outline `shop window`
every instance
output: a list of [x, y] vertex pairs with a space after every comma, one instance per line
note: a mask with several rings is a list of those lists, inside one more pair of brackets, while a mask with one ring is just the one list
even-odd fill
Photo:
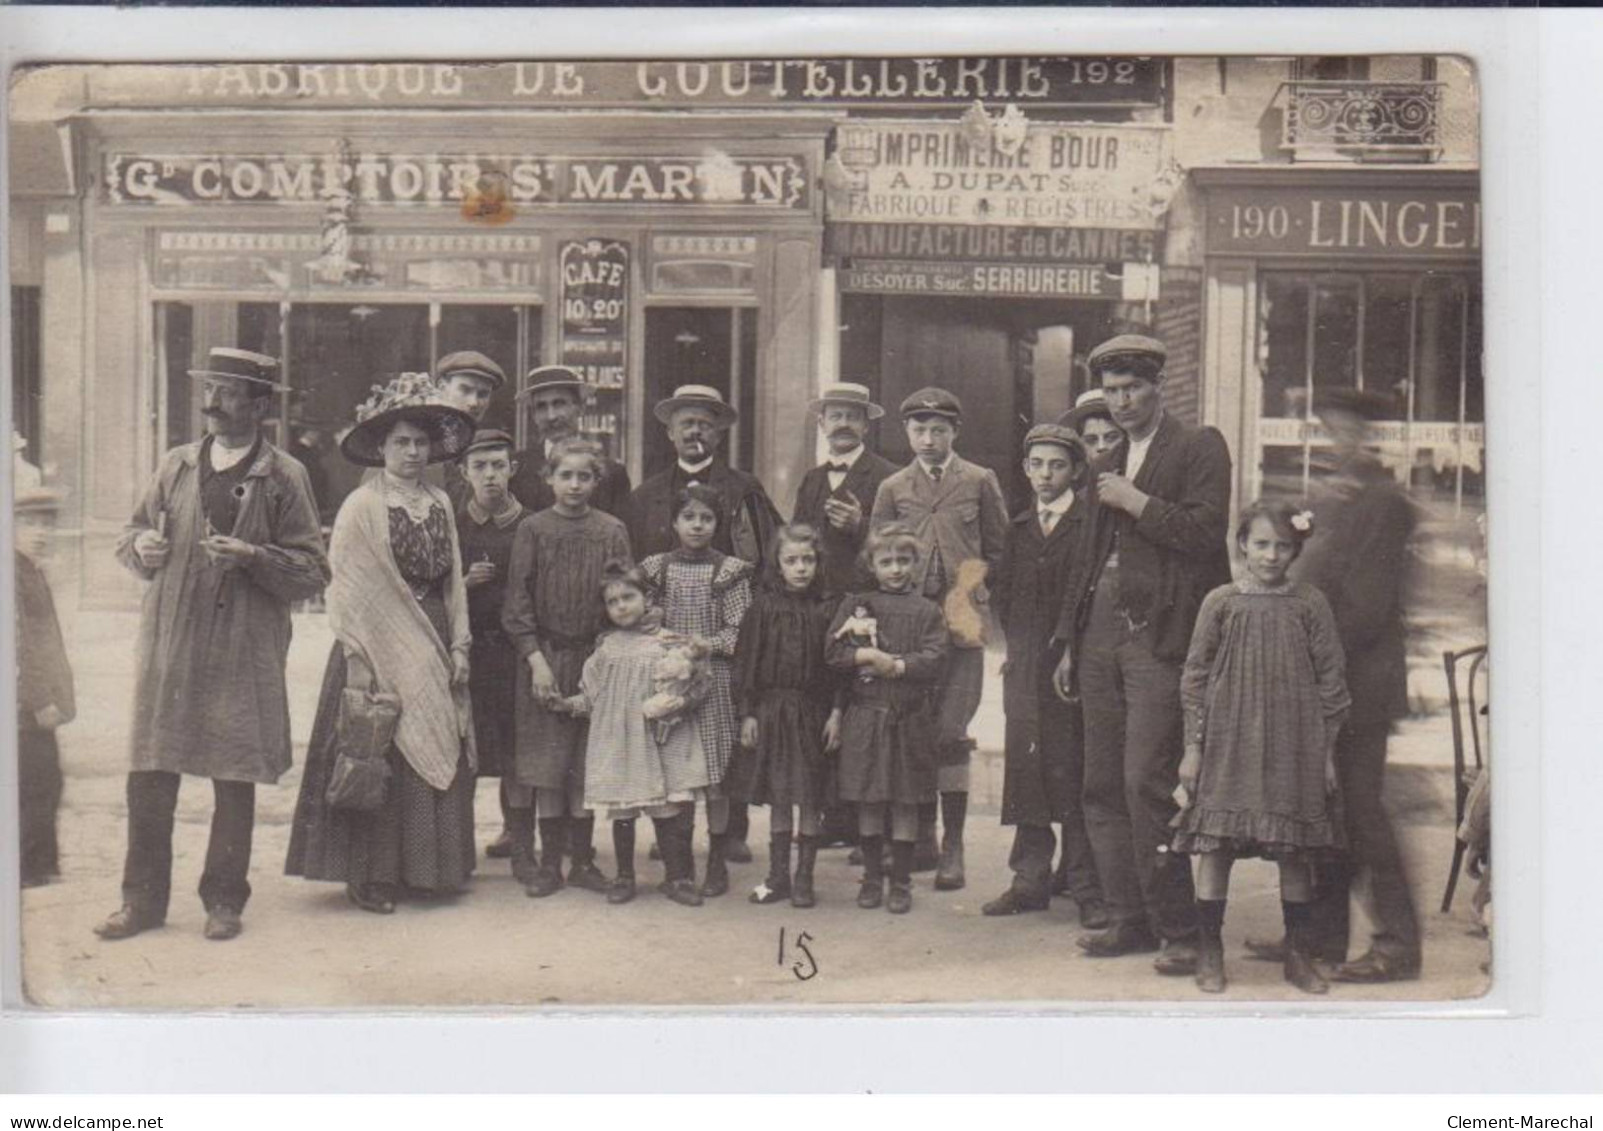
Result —
[[1312, 399], [1318, 390], [1352, 386], [1379, 393], [1390, 399], [1394, 410], [1376, 429], [1377, 451], [1402, 482], [1433, 498], [1450, 498], [1457, 507], [1482, 492], [1484, 385], [1481, 369], [1481, 298], [1478, 280], [1468, 274], [1429, 271], [1412, 273], [1324, 273], [1264, 272], [1260, 278], [1259, 360], [1262, 386], [1258, 429], [1261, 490], [1265, 493], [1303, 494], [1326, 461], [1325, 441], [1312, 415]]
[[43, 467], [41, 416], [41, 287], [13, 285], [11, 289], [11, 303], [13, 427], [26, 443], [25, 458], [37, 466]]

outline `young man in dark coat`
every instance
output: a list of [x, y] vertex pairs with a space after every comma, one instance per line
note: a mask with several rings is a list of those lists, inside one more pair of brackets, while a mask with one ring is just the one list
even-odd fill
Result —
[[1156, 338], [1132, 334], [1117, 336], [1092, 350], [1087, 363], [1100, 382], [1115, 422], [1127, 434], [1122, 471], [1098, 474], [1085, 555], [1067, 592], [1055, 635], [1063, 650], [1053, 679], [1059, 695], [1072, 698], [1076, 680], [1086, 723], [1085, 819], [1111, 920], [1108, 930], [1077, 940], [1089, 957], [1108, 957], [1163, 948], [1154, 966], [1162, 974], [1193, 974], [1198, 930], [1191, 872], [1187, 858], [1167, 851], [1182, 748], [1181, 671], [1202, 598], [1231, 578], [1227, 545], [1232, 466], [1225, 440], [1215, 428], [1191, 428], [1162, 410], [1162, 388], [1166, 349]]
[[[1337, 740], [1335, 759], [1348, 841], [1348, 855], [1319, 870], [1313, 917], [1316, 954], [1335, 966], [1336, 981], [1383, 982], [1417, 979], [1422, 964], [1419, 925], [1397, 841], [1382, 799], [1389, 733], [1395, 721], [1407, 713], [1407, 677], [1404, 599], [1410, 571], [1409, 543], [1416, 521], [1414, 507], [1390, 471], [1364, 448], [1371, 422], [1396, 415], [1396, 407], [1383, 395], [1348, 388], [1318, 392], [1313, 407], [1333, 442], [1339, 464], [1313, 501], [1317, 532], [1295, 564], [1295, 576], [1318, 587], [1329, 601], [1345, 657], [1352, 707]], [[1350, 894], [1359, 893], [1374, 933], [1368, 952], [1348, 963]], [[1249, 951], [1279, 960], [1280, 945], [1248, 942]], [[1368, 884], [1352, 884], [1358, 874], [1367, 874]]]
[[[517, 393], [517, 402], [527, 410], [535, 435], [535, 444], [514, 456], [516, 468], [510, 482], [509, 491], [532, 513], [551, 507], [556, 499], [546, 479], [550, 454], [557, 442], [578, 436], [584, 404], [585, 382], [575, 370], [561, 364], [537, 367], [527, 374], [525, 387]], [[626, 513], [632, 485], [626, 466], [609, 456], [605, 460], [602, 473], [590, 505], [627, 522]]]
[[884, 415], [884, 410], [872, 401], [869, 390], [861, 384], [839, 383], [828, 386], [811, 406], [829, 451], [825, 462], [807, 471], [798, 488], [794, 521], [811, 525], [821, 533], [823, 554], [820, 568], [823, 590], [831, 596], [873, 587], [873, 582], [858, 560], [869, 528], [869, 515], [881, 483], [897, 470], [897, 466], [864, 446], [870, 423]]
[[[437, 361], [433, 374], [442, 401], [467, 413], [476, 423], [483, 420], [494, 394], [506, 384], [505, 372], [493, 359], [478, 351], [464, 350], [448, 354]], [[473, 492], [458, 461], [439, 464], [440, 483], [452, 501], [454, 513], [460, 516]]]
[[1043, 424], [1032, 428], [1025, 438], [1024, 470], [1036, 498], [1011, 521], [1000, 568], [991, 585], [991, 601], [1007, 641], [1007, 661], [1004, 667], [1005, 763], [1001, 821], [1016, 828], [1008, 865], [1015, 875], [1011, 886], [981, 909], [986, 916], [1000, 916], [1048, 909], [1052, 892], [1054, 823], [1061, 823], [1068, 894], [1078, 903], [1081, 925], [1094, 930], [1108, 925], [1081, 807], [1084, 763], [1080, 704], [1061, 701], [1051, 689], [1056, 657], [1050, 642], [1082, 541], [1089, 457], [1080, 439], [1065, 425]]

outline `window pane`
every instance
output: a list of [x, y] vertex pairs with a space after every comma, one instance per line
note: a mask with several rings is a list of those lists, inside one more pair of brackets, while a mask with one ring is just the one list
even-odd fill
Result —
[[1352, 388], [1357, 386], [1358, 325], [1361, 285], [1359, 279], [1333, 276], [1319, 278], [1315, 284], [1315, 308], [1313, 381], [1316, 389]]
[[1363, 353], [1363, 385], [1366, 390], [1391, 396], [1396, 403], [1395, 418], [1402, 419], [1406, 411], [1408, 383], [1410, 316], [1413, 276], [1377, 276], [1367, 277]]
[[1307, 278], [1273, 273], [1263, 275], [1260, 309], [1260, 363], [1263, 374], [1262, 414], [1267, 417], [1303, 417], [1304, 388], [1307, 374], [1309, 284]]
[[1416, 348], [1416, 379], [1414, 393], [1413, 420], [1431, 422], [1454, 421], [1458, 420], [1461, 365], [1464, 355], [1465, 290], [1462, 281], [1452, 277], [1435, 276], [1424, 278], [1419, 291], [1415, 332]]

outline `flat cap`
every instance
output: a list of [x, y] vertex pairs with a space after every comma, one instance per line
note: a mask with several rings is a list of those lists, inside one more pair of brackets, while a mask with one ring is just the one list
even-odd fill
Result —
[[946, 390], [936, 387], [926, 387], [915, 392], [903, 400], [900, 406], [900, 414], [904, 419], [926, 415], [940, 415], [955, 420], [962, 419], [962, 406], [960, 400], [953, 394]]
[[515, 446], [513, 438], [509, 433], [499, 429], [478, 429], [474, 434], [470, 442], [462, 453], [463, 459], [475, 451], [503, 447], [512, 450]]
[[464, 350], [451, 353], [439, 359], [435, 368], [435, 378], [442, 384], [457, 376], [466, 375], [479, 377], [490, 382], [495, 389], [501, 388], [506, 382], [505, 372], [495, 361], [478, 351]]
[[1061, 424], [1044, 423], [1033, 426], [1026, 435], [1024, 445], [1026, 453], [1031, 446], [1038, 444], [1053, 444], [1066, 449], [1070, 455], [1085, 463], [1089, 457], [1081, 440], [1071, 429]]
[[1155, 367], [1160, 371], [1166, 362], [1167, 352], [1165, 345], [1158, 339], [1139, 334], [1121, 334], [1107, 340], [1093, 349], [1087, 357], [1087, 366], [1093, 374], [1131, 364], [1146, 367]]
[[585, 382], [577, 371], [568, 366], [559, 364], [538, 366], [530, 370], [525, 378], [526, 384], [517, 394], [517, 399], [523, 399], [545, 390], [562, 388], [576, 391], [582, 400]]
[[1402, 415], [1393, 398], [1378, 392], [1351, 388], [1316, 389], [1313, 400], [1313, 410], [1316, 415], [1327, 412], [1344, 412], [1351, 413], [1369, 421], [1393, 419]]

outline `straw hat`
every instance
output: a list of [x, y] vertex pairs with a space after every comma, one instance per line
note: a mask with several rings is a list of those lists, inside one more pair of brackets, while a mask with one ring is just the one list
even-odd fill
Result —
[[711, 411], [719, 427], [726, 427], [738, 420], [738, 412], [724, 401], [721, 393], [713, 387], [701, 385], [684, 385], [676, 388], [672, 396], [661, 401], [654, 407], [654, 415], [658, 421], [668, 425], [675, 411], [683, 408], [694, 407]]

